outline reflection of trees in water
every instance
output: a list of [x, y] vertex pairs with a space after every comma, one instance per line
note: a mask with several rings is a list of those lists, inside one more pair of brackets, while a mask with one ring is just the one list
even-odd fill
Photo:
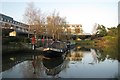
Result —
[[99, 62], [97, 63], [102, 62], [107, 59], [112, 60], [118, 60], [118, 51], [117, 46], [109, 45], [110, 46], [107, 45], [103, 48], [97, 49], [93, 49], [95, 50], [90, 52], [92, 52], [92, 56], [93, 56], [95, 62], [97, 61]]
[[76, 60], [79, 61], [77, 60], [82, 60], [82, 59], [84, 55], [84, 53], [82, 52], [86, 51], [84, 52], [89, 51], [91, 51], [93, 57], [93, 61], [94, 63], [97, 62], [95, 63], [99, 62], [97, 63], [102, 62], [107, 59], [112, 60], [118, 60], [118, 47], [115, 45], [107, 45], [103, 47], [98, 49], [95, 48], [91, 50], [89, 46], [89, 48], [84, 47], [80, 46], [82, 47], [78, 46], [76, 47], [75, 51], [73, 51], [69, 54], [67, 55], [69, 56], [67, 56], [69, 60], [74, 60], [72, 61]]
[[34, 71], [37, 77], [38, 76], [43, 76], [44, 74], [44, 70], [45, 70], [43, 66], [42, 61], [43, 56], [39, 55], [41, 56], [35, 56], [35, 59], [33, 61], [35, 65], [35, 67], [33, 66], [34, 67]]
[[81, 46], [77, 45], [75, 49], [75, 51], [88, 51], [89, 53], [90, 49], [91, 48], [88, 48]]
[[[25, 55], [21, 54], [23, 55], [9, 55], [5, 56], [7, 55], [3, 56], [2, 62], [2, 66], [3, 70], [2, 68], [3, 71], [10, 69], [12, 70], [12, 68], [15, 68], [13, 67], [18, 68], [19, 68], [18, 70], [19, 72], [19, 70], [20, 68], [20, 70], [23, 74], [24, 77], [28, 77], [28, 73], [31, 77], [35, 78], [33, 77], [39, 77], [43, 76], [44, 72], [44, 69], [42, 63], [42, 56], [40, 55], [38, 56], [37, 54], [36, 56], [34, 55]], [[34, 60], [35, 67], [33, 67], [32, 63]], [[37, 74], [34, 74], [34, 70], [35, 72]], [[32, 57], [34, 56], [35, 58]]]
[[[14, 68], [15, 66], [15, 69], [19, 68], [18, 71], [20, 70], [20, 71], [24, 77], [40, 78], [48, 77], [47, 73], [46, 72], [47, 68], [43, 65], [43, 56], [39, 55], [17, 55], [15, 56], [9, 56], [6, 58], [7, 57], [2, 58], [4, 59], [3, 61], [3, 65], [2, 65], [4, 68], [4, 70], [9, 69], [12, 67]], [[60, 58], [62, 59], [55, 58], [57, 59], [53, 59], [55, 60], [50, 62], [51, 65], [56, 64], [55, 67], [51, 68], [50, 70], [51, 70], [50, 72], [51, 74], [54, 73], [56, 74], [52, 76], [55, 77], [59, 77], [59, 71], [60, 73], [63, 69], [65, 71], [66, 68], [68, 68], [69, 61], [67, 60], [65, 59], [67, 58]], [[57, 64], [58, 61], [63, 61], [59, 64]], [[47, 62], [49, 63], [49, 59]], [[48, 65], [49, 67], [51, 66], [49, 65]], [[52, 63], [54, 64], [51, 64]]]
[[110, 46], [106, 45], [106, 46], [95, 53], [100, 54], [102, 55], [97, 59], [102, 62], [106, 59], [114, 60], [118, 60], [118, 51], [117, 46], [109, 45]]
[[[23, 71], [24, 69], [23, 73], [25, 77], [29, 74], [32, 78], [38, 78], [42, 76], [44, 76], [44, 72], [45, 70], [42, 63], [42, 58], [44, 58], [40, 55], [32, 55], [32, 60], [30, 61], [26, 64], [24, 66], [26, 65], [26, 67], [23, 67]], [[29, 71], [32, 70], [32, 72], [30, 74]], [[27, 72], [26, 73], [26, 71], [27, 71]]]
[[24, 62], [22, 61], [31, 60], [32, 59], [32, 55], [3, 55], [2, 58], [2, 71], [8, 70], [9, 69], [18, 64]]

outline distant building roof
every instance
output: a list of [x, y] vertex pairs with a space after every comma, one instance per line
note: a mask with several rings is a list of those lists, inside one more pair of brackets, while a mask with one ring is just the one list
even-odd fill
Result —
[[13, 21], [12, 20], [14, 19], [12, 17], [8, 16], [5, 15], [0, 13], [0, 16], [5, 19]]

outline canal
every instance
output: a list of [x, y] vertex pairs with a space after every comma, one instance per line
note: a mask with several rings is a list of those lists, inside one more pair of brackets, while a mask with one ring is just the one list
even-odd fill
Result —
[[112, 47], [107, 47], [100, 49], [92, 48], [94, 47], [80, 46], [79, 45], [74, 48], [75, 49], [70, 50], [67, 54], [62, 57], [54, 58], [52, 59], [46, 58], [39, 53], [37, 54], [29, 54], [29, 53], [24, 55], [23, 53], [21, 54], [3, 56], [2, 59], [2, 71], [1, 73], [3, 78], [117, 78], [118, 76], [118, 63], [119, 63], [117, 55], [118, 54], [116, 50]]

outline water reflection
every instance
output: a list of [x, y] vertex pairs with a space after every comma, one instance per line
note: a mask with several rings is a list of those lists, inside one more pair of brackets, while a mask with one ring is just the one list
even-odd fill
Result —
[[65, 68], [65, 65], [63, 63], [64, 59], [61, 57], [57, 57], [59, 58], [47, 59], [43, 59], [43, 64], [45, 68], [45, 71], [48, 76], [56, 77], [60, 77], [58, 75], [60, 72], [61, 71]]
[[98, 59], [99, 57], [96, 53], [95, 49], [91, 49], [91, 53], [93, 60], [91, 63], [88, 64], [93, 64], [98, 62]]
[[[77, 47], [73, 49], [63, 57], [54, 58], [52, 59], [46, 58], [43, 56], [39, 54], [21, 55], [15, 55], [3, 56], [3, 74], [3, 78], [61, 78], [59, 77], [64, 78], [102, 78], [100, 77], [107, 78], [111, 78], [115, 77], [118, 73], [118, 60], [116, 51], [110, 48], [115, 48], [113, 47], [108, 47], [101, 49], [99, 49], [88, 47], [75, 46]], [[112, 52], [106, 51], [108, 50], [113, 50]], [[115, 54], [112, 54], [113, 53]]]

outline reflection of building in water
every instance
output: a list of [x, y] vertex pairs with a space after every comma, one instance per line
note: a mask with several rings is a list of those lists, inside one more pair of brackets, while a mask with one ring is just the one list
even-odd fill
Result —
[[76, 47], [78, 51], [81, 47], [82, 46], [76, 46]]
[[83, 52], [79, 51], [73, 51], [67, 55], [66, 59], [72, 61], [77, 61], [82, 60], [83, 56]]
[[77, 46], [75, 50], [78, 51], [86, 52], [90, 52], [90, 48], [83, 47]]

